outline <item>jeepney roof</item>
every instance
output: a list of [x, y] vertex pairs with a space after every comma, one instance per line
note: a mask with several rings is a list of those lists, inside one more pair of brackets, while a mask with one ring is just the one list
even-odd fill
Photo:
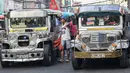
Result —
[[11, 18], [24, 17], [37, 17], [46, 16], [47, 14], [48, 13], [44, 10], [40, 9], [25, 9], [21, 10], [15, 10], [10, 12], [10, 16]]
[[62, 12], [58, 10], [47, 9], [43, 9], [45, 10], [49, 13], [47, 14], [54, 14], [55, 15], [63, 13]]
[[89, 12], [115, 12], [123, 14], [128, 13], [130, 13], [130, 12], [127, 8], [125, 9], [126, 8], [119, 6], [121, 5], [110, 4], [106, 4], [108, 5], [89, 5], [80, 7], [80, 12], [79, 10], [80, 13]]

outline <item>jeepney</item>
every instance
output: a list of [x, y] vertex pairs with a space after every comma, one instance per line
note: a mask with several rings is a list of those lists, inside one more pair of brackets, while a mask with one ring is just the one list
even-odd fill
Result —
[[[56, 37], [55, 27], [54, 29], [53, 26], [57, 24], [55, 23], [56, 17], [56, 15], [59, 15], [60, 13], [55, 11], [51, 11], [44, 9], [24, 9], [22, 10], [17, 10], [11, 11], [4, 15], [7, 17], [5, 18], [6, 32], [5, 31], [6, 35], [2, 41], [1, 56], [1, 64], [3, 68], [11, 66], [10, 65], [10, 63], [19, 62], [25, 62], [36, 61], [40, 61], [40, 64], [45, 66], [49, 66], [53, 64], [56, 59], [55, 52], [55, 51], [53, 48], [53, 41]], [[56, 14], [57, 13], [59, 14]]]
[[95, 59], [117, 59], [117, 62], [119, 62], [120, 67], [125, 68], [129, 66], [129, 60], [128, 56], [130, 52], [129, 44], [130, 38], [130, 33], [128, 22], [130, 21], [128, 13], [129, 13], [128, 9], [125, 8], [118, 5], [113, 5], [109, 4], [111, 5], [89, 5], [80, 7], [79, 11], [78, 20], [78, 27], [79, 33], [76, 37], [76, 39], [71, 41], [72, 45], [73, 52], [72, 57], [72, 63], [73, 69], [78, 70], [76, 69], [81, 69], [82, 64], [84, 60]]

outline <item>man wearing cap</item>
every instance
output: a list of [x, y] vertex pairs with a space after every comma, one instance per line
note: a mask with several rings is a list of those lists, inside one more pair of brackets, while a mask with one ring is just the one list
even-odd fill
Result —
[[63, 63], [65, 53], [67, 57], [66, 60], [67, 61], [69, 61], [69, 57], [70, 43], [71, 38], [70, 35], [70, 30], [68, 26], [69, 24], [70, 23], [66, 22], [67, 18], [66, 16], [62, 16], [61, 19], [62, 26], [61, 29], [61, 43], [64, 48], [61, 52], [61, 57], [60, 61], [62, 61]]

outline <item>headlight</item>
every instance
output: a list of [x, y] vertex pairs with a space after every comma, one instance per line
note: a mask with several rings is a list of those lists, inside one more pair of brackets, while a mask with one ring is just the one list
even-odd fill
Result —
[[113, 36], [108, 36], [108, 41], [114, 41], [115, 39], [115, 37]]
[[115, 51], [117, 46], [117, 44], [113, 43], [109, 48], [108, 50], [111, 51]]
[[115, 51], [116, 48], [112, 46], [110, 46], [108, 50], [111, 51]]

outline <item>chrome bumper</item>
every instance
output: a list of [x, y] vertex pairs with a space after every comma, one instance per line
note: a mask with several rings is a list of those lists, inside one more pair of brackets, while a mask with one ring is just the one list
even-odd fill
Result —
[[7, 61], [20, 62], [24, 62], [33, 61], [42, 60], [43, 58], [44, 53], [44, 49], [42, 48], [20, 48], [16, 49], [2, 49], [1, 52], [1, 60], [3, 61]]
[[15, 62], [27, 62], [34, 61], [43, 60], [43, 58], [31, 58], [29, 59], [2, 59], [2, 61], [6, 61]]
[[104, 52], [99, 52], [95, 51], [97, 52], [74, 52], [74, 58], [91, 58], [89, 59], [97, 58], [116, 58], [121, 56], [123, 54], [119, 51], [109, 52], [108, 51]]

